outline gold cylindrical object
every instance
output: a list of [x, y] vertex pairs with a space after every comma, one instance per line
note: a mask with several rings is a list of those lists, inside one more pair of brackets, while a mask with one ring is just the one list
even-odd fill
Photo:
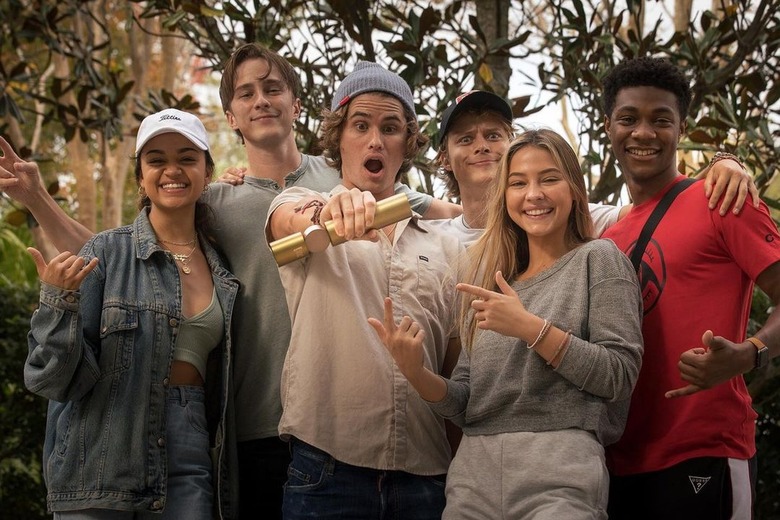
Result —
[[[303, 232], [295, 233], [270, 243], [270, 248], [278, 266], [282, 266], [311, 254], [306, 242], [306, 234], [312, 244], [316, 244], [315, 250], [320, 252], [320, 239], [314, 228], [318, 226], [313, 225]], [[401, 193], [377, 202], [374, 220], [372, 229], [378, 229], [411, 217], [412, 211], [406, 194]], [[336, 245], [346, 242], [344, 238], [336, 234], [333, 221], [323, 222], [323, 226], [327, 232], [331, 245]]]
[[298, 232], [274, 241], [269, 244], [276, 263], [280, 267], [294, 261], [306, 256], [310, 253], [305, 242], [303, 233]]
[[[377, 202], [374, 221], [371, 229], [379, 229], [407, 218], [411, 217], [412, 212], [407, 195], [402, 192]], [[323, 224], [328, 233], [332, 245], [336, 245], [346, 242], [344, 238], [336, 234], [333, 221], [328, 221]]]

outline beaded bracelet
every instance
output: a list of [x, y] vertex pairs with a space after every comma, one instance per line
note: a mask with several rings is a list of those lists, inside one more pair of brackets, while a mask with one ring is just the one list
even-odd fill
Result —
[[561, 353], [565, 346], [567, 345], [571, 335], [571, 334], [568, 330], [564, 335], [562, 340], [556, 349], [553, 355], [550, 359], [545, 365], [551, 365], [554, 361]]
[[545, 337], [552, 325], [549, 321], [545, 319], [541, 330], [539, 334], [534, 342], [527, 346], [527, 349], [532, 349]]
[[715, 153], [710, 162], [708, 168], [710, 168], [716, 163], [721, 160], [730, 159], [734, 161], [745, 171], [747, 171], [746, 168], [740, 159], [736, 155], [726, 152], [719, 151]]

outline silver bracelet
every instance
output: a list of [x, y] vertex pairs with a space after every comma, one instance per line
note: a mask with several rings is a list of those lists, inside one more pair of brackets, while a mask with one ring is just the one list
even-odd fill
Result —
[[543, 327], [534, 342], [527, 346], [527, 349], [533, 349], [545, 336], [548, 332], [552, 325], [548, 320], [544, 319]]

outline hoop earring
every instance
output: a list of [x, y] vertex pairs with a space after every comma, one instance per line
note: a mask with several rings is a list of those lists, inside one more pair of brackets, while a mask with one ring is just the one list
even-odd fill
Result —
[[143, 186], [139, 186], [138, 189], [138, 194], [140, 197], [144, 197], [147, 195]]
[[206, 194], [209, 190], [209, 184], [205, 184], [202, 193]]

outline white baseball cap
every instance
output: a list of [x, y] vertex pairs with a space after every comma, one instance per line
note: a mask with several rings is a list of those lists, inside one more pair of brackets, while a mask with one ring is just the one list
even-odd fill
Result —
[[161, 134], [175, 132], [184, 136], [200, 149], [205, 151], [209, 150], [208, 138], [206, 130], [203, 124], [197, 116], [177, 109], [169, 108], [147, 116], [141, 123], [137, 135], [135, 154], [137, 155], [146, 143], [154, 137]]

